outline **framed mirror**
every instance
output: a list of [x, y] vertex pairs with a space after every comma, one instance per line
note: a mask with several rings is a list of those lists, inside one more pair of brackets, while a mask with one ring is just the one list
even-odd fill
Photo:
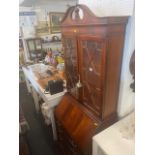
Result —
[[64, 13], [56, 12], [50, 12], [49, 15], [50, 29], [50, 33], [59, 33], [60, 31], [60, 25], [62, 18], [63, 20]]

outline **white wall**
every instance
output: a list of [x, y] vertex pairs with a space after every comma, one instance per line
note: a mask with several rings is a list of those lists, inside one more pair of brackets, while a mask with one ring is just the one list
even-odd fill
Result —
[[[33, 24], [30, 24], [31, 20], [29, 19], [32, 17], [28, 16], [20, 16], [19, 19], [19, 23], [20, 27], [22, 27], [23, 36], [24, 38], [35, 37], [35, 31], [34, 26], [35, 24], [36, 26], [37, 20], [33, 26]], [[33, 11], [33, 8], [31, 7], [20, 7], [19, 10], [21, 12], [29, 12]], [[21, 24], [24, 22], [24, 25]], [[36, 17], [35, 15], [34, 17]]]
[[134, 94], [130, 88], [130, 85], [133, 80], [131, 75], [129, 71], [129, 64], [131, 56], [135, 48], [135, 35], [134, 37], [135, 30], [134, 28], [135, 24], [134, 19], [134, 15], [131, 17], [130, 17], [128, 22], [126, 30], [125, 43], [123, 57], [122, 68], [121, 77], [119, 97], [118, 106], [118, 111], [119, 117], [122, 117], [126, 115], [131, 112], [134, 108], [135, 100], [134, 102], [135, 92]]
[[[77, 2], [77, 0], [56, 0], [58, 1], [47, 0], [41, 1], [43, 0], [37, 0], [29, 1], [25, 0], [24, 2], [25, 8], [24, 6], [21, 6], [19, 9], [19, 11], [35, 11], [36, 13], [37, 21], [47, 21], [48, 23], [49, 18], [48, 13], [51, 12], [66, 12], [66, 11], [70, 5], [71, 6], [72, 6], [76, 4]], [[24, 37], [28, 38], [29, 37], [35, 37], [35, 31], [34, 26], [23, 26], [23, 29]], [[30, 7], [25, 7], [27, 6], [29, 6]]]
[[134, 0], [79, 0], [79, 4], [84, 4], [88, 6], [94, 13], [97, 16], [113, 16], [128, 15], [132, 15], [134, 6]]
[[38, 21], [46, 21], [47, 19], [47, 22], [49, 18], [48, 17], [48, 13], [51, 12], [63, 12], [65, 13], [69, 6], [71, 6], [75, 5], [77, 1], [75, 0], [68, 0], [70, 1], [64, 0], [59, 0], [57, 1], [51, 1], [44, 3], [37, 3], [34, 7], [34, 9], [37, 13]]
[[133, 110], [134, 110], [134, 94], [130, 88], [130, 85], [133, 80], [129, 71], [129, 61], [132, 53], [135, 47], [134, 41], [135, 43], [134, 30], [134, 0], [88, 0], [79, 0], [79, 3], [87, 5], [92, 11], [95, 15], [100, 16], [119, 16], [129, 15], [131, 16], [129, 19], [126, 30], [125, 39], [124, 49], [123, 54], [123, 58], [121, 75], [120, 86], [120, 90], [118, 104], [118, 113], [119, 117], [123, 117], [129, 113]]

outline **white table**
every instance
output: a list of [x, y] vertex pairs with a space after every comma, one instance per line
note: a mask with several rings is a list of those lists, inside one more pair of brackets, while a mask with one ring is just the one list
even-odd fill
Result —
[[104, 130], [95, 136], [93, 138], [93, 155], [134, 155], [134, 148], [135, 144], [134, 135], [134, 112], [133, 112], [126, 117], [116, 123], [108, 128]]
[[[38, 93], [40, 96], [49, 107], [51, 110], [51, 118], [50, 116], [52, 127], [53, 133], [53, 137], [55, 141], [57, 139], [55, 123], [54, 116], [54, 111], [55, 105], [56, 107], [59, 103], [62, 97], [65, 93], [65, 91], [52, 95], [48, 94], [44, 94], [44, 90], [37, 82], [36, 78], [32, 72], [28, 67], [24, 67], [22, 68], [25, 76], [26, 83], [28, 91], [28, 92], [32, 93], [34, 100], [35, 106], [37, 113], [39, 110], [39, 105], [38, 101], [39, 101], [38, 97]], [[32, 90], [31, 88], [32, 86]]]

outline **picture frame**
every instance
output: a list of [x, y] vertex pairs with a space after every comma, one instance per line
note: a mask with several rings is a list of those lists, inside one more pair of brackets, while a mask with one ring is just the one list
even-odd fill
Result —
[[60, 25], [62, 18], [63, 20], [64, 14], [65, 13], [59, 12], [49, 12], [49, 19], [50, 27], [50, 31], [51, 35], [53, 33], [59, 33], [60, 31]]
[[41, 36], [50, 34], [50, 28], [47, 23], [46, 21], [39, 21], [38, 25], [36, 27], [35, 25], [36, 34], [38, 37]]

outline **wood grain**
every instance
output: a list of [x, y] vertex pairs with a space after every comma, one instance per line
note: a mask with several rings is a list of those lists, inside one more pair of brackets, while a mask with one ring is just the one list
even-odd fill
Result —
[[[99, 131], [107, 127], [113, 123], [117, 120], [117, 106], [121, 68], [123, 50], [125, 29], [128, 18], [127, 16], [117, 17], [97, 17], [84, 5], [76, 5], [68, 9], [62, 21], [61, 26], [62, 37], [64, 50], [65, 54], [65, 64], [67, 83], [67, 87], [69, 91], [70, 95], [64, 96], [60, 105], [56, 109], [55, 115], [57, 120], [57, 126], [58, 130], [62, 130], [64, 134], [68, 135], [74, 142], [78, 149], [73, 149], [70, 143], [66, 150], [71, 153], [68, 155], [78, 155], [82, 154], [91, 155], [91, 139], [95, 132]], [[65, 143], [67, 140], [67, 138], [58, 132], [59, 137], [58, 141], [62, 147], [65, 151]], [[76, 85], [80, 76], [82, 87], [77, 89]], [[79, 15], [79, 11], [83, 12], [83, 16]], [[98, 120], [102, 123], [98, 126]], [[96, 128], [93, 124], [97, 124]], [[79, 106], [81, 108], [76, 108]], [[80, 149], [80, 153], [78, 152]]]

